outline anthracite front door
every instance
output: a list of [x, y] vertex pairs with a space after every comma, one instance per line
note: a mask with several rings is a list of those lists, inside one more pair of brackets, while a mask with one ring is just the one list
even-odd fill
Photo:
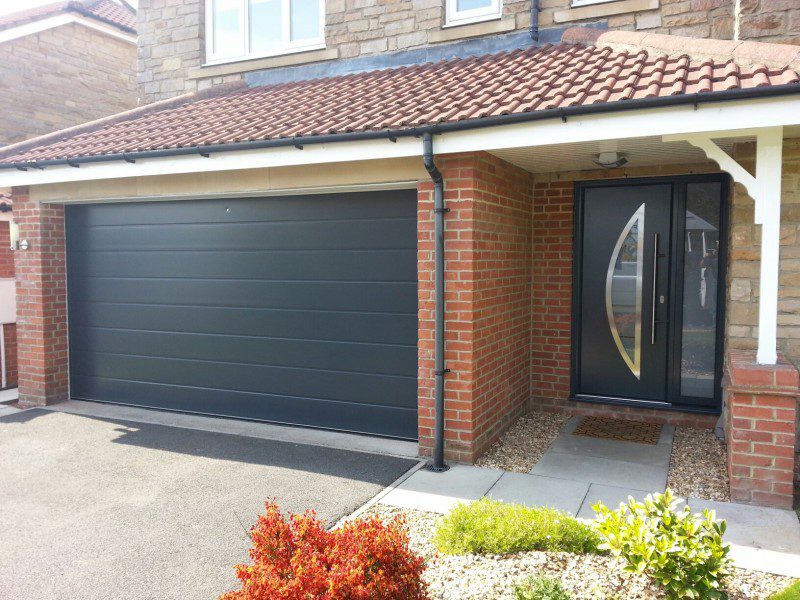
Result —
[[573, 375], [574, 395], [579, 399], [641, 402], [667, 406], [676, 405], [713, 409], [718, 406], [720, 294], [720, 250], [724, 243], [722, 203], [724, 181], [718, 178], [680, 179], [582, 185], [578, 193], [578, 237], [575, 321], [577, 325], [575, 367]]

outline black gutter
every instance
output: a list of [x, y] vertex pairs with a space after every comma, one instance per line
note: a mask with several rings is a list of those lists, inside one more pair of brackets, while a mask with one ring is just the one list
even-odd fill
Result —
[[539, 0], [531, 0], [530, 21], [530, 26], [529, 30], [531, 39], [535, 42], [539, 42]]
[[435, 308], [434, 317], [435, 324], [434, 369], [435, 382], [434, 393], [434, 440], [433, 461], [428, 467], [430, 471], [439, 472], [447, 471], [449, 467], [444, 463], [444, 376], [449, 371], [445, 368], [444, 355], [444, 337], [445, 331], [444, 312], [445, 308], [444, 297], [444, 272], [445, 268], [444, 255], [444, 215], [449, 209], [444, 207], [443, 193], [444, 181], [441, 173], [436, 166], [434, 159], [432, 137], [431, 133], [424, 133], [423, 138], [423, 159], [424, 165], [434, 184], [434, 233], [435, 237], [434, 264], [434, 283]]
[[427, 134], [437, 134], [558, 118], [565, 121], [570, 117], [641, 109], [691, 105], [698, 107], [702, 104], [734, 100], [773, 97], [795, 94], [800, 94], [800, 82], [776, 86], [765, 86], [753, 88], [618, 101], [609, 103], [573, 106], [521, 113], [508, 114], [394, 130], [384, 130], [308, 136], [286, 137], [276, 139], [130, 152], [25, 162], [0, 162], [0, 169], [12, 169], [44, 168], [48, 166], [85, 164], [118, 160], [131, 160], [172, 156], [193, 155], [204, 156], [211, 153], [328, 143], [380, 139], [395, 140], [402, 137], [419, 137]]

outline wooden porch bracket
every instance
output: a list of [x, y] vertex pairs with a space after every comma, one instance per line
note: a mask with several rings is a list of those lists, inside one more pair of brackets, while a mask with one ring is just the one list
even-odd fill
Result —
[[[707, 157], [714, 161], [736, 181], [744, 186], [755, 204], [754, 222], [761, 227], [760, 293], [757, 363], [774, 366], [777, 360], [777, 303], [778, 297], [782, 159], [783, 127], [777, 126], [750, 130], [674, 135], [665, 135], [662, 139], [666, 142], [685, 141], [704, 151]], [[756, 155], [755, 176], [752, 175], [717, 144], [714, 139], [740, 137], [744, 135], [756, 137]]]

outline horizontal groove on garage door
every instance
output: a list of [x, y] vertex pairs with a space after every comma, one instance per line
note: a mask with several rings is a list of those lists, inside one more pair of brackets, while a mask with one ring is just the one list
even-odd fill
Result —
[[416, 193], [405, 190], [270, 198], [69, 206], [67, 214], [71, 396], [79, 398], [410, 438], [417, 437], [417, 274]]

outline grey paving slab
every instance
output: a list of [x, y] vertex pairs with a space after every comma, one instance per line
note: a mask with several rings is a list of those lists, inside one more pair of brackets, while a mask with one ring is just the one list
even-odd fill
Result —
[[443, 473], [435, 473], [422, 469], [416, 472], [404, 482], [381, 499], [382, 503], [403, 508], [445, 513], [449, 512], [456, 504], [478, 499], [484, 496], [503, 475], [503, 471], [462, 465], [452, 465], [448, 471]]
[[739, 504], [709, 501], [690, 498], [688, 503], [692, 510], [698, 512], [704, 509], [712, 509], [716, 511], [716, 516], [727, 521], [725, 540], [732, 545], [731, 555], [736, 565], [740, 567], [800, 578], [800, 524], [796, 514], [792, 511]]
[[590, 486], [587, 494], [577, 514], [579, 518], [592, 519], [596, 516], [592, 508], [597, 502], [601, 502], [608, 507], [612, 509], [618, 508], [621, 503], [627, 503], [629, 497], [632, 496], [637, 500], [641, 500], [651, 492], [645, 490], [599, 484], [594, 483]]
[[18, 399], [18, 388], [10, 388], [12, 389], [0, 390], [0, 404], [13, 402]]
[[590, 487], [586, 483], [535, 475], [515, 473], [504, 473], [487, 494], [491, 498], [504, 502], [522, 504], [528, 506], [548, 506], [576, 515]]
[[559, 435], [550, 447], [550, 451], [562, 453], [573, 454], [638, 463], [664, 466], [668, 467], [671, 451], [671, 444], [658, 444], [652, 445], [621, 441], [594, 438], [569, 434], [567, 435]]
[[574, 480], [589, 483], [601, 483], [608, 485], [653, 491], [663, 491], [666, 485], [668, 464], [652, 465], [585, 455], [564, 453], [549, 450], [532, 469], [531, 474]]
[[116, 419], [83, 416], [33, 408], [0, 417], [0, 597], [21, 600], [38, 600], [46, 598], [196, 600], [214, 598], [236, 586], [233, 565], [248, 560], [249, 539], [246, 532], [268, 499], [276, 496], [282, 509], [296, 513], [311, 508], [331, 524], [356, 509], [417, 463], [413, 460]]

